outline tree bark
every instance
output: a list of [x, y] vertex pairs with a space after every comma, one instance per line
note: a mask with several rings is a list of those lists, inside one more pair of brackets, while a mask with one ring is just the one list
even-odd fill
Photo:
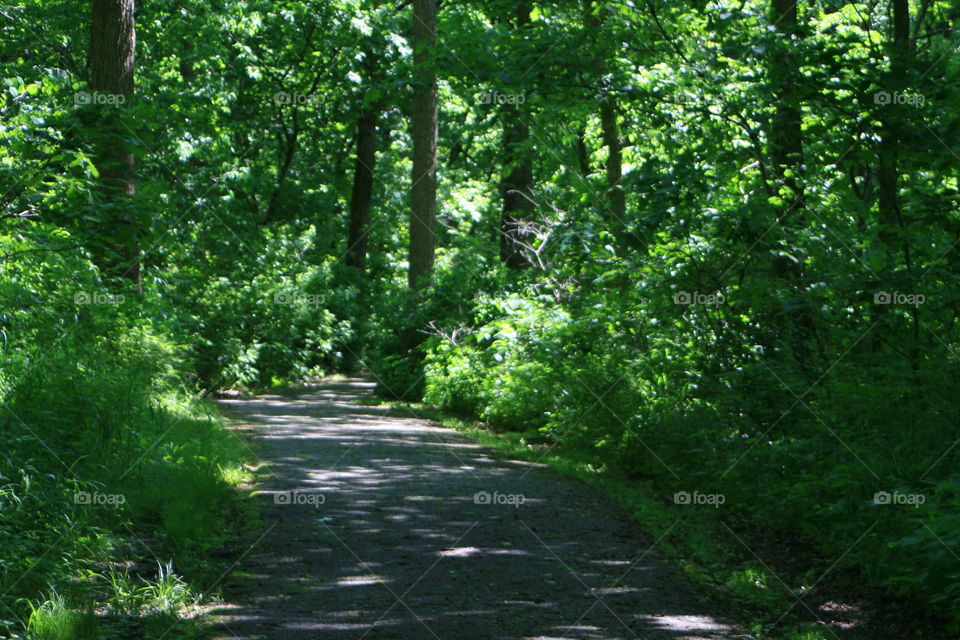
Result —
[[[789, 219], [802, 209], [804, 202], [803, 185], [798, 179], [802, 170], [803, 156], [802, 115], [797, 103], [800, 84], [798, 64], [791, 57], [792, 48], [787, 43], [777, 43], [783, 45], [777, 47], [770, 60], [770, 74], [772, 81], [776, 106], [771, 125], [770, 140], [770, 150], [775, 177], [780, 188], [778, 193], [785, 203], [776, 210], [781, 227], [789, 225]], [[784, 38], [789, 39], [798, 33], [797, 0], [771, 0], [772, 16], [775, 28]]]
[[411, 133], [413, 149], [413, 162], [411, 196], [411, 213], [409, 225], [409, 258], [408, 285], [412, 290], [423, 286], [433, 267], [435, 246], [436, 184], [436, 163], [438, 128], [438, 96], [433, 60], [436, 31], [437, 0], [413, 0], [413, 15], [412, 44], [414, 52], [414, 89], [412, 109]]
[[[379, 100], [368, 101], [369, 94], [364, 97], [364, 104], [357, 119], [356, 136], [355, 164], [349, 214], [346, 260], [346, 264], [359, 270], [361, 276], [365, 272], [368, 247], [368, 232], [375, 176], [378, 119], [380, 106]], [[382, 79], [378, 69], [379, 61], [370, 49], [364, 48], [363, 53], [364, 66], [370, 91], [375, 90]]]
[[608, 151], [606, 163], [608, 221], [615, 236], [621, 241], [625, 231], [626, 204], [622, 181], [622, 144], [617, 117], [617, 108], [615, 100], [611, 95], [606, 95], [601, 99], [600, 110], [603, 141]]
[[367, 237], [373, 193], [376, 157], [376, 134], [378, 115], [376, 105], [368, 105], [361, 113], [357, 121], [356, 159], [350, 206], [350, 212], [346, 264], [358, 269], [362, 274], [365, 270], [367, 251]]
[[[602, 141], [607, 150], [607, 158], [605, 163], [606, 179], [605, 199], [606, 203], [604, 218], [611, 232], [617, 238], [618, 244], [622, 245], [626, 232], [626, 202], [622, 182], [622, 154], [623, 146], [619, 128], [617, 103], [605, 78], [607, 65], [605, 51], [598, 49], [593, 60], [594, 72], [598, 80], [603, 86], [599, 87], [599, 105]], [[604, 19], [605, 7], [601, 6], [598, 11], [593, 0], [586, 0], [584, 21], [590, 31], [593, 32], [595, 41], [599, 43], [604, 41], [601, 35]]]
[[802, 181], [803, 159], [802, 115], [799, 104], [802, 82], [795, 50], [791, 39], [799, 34], [797, 0], [771, 0], [771, 20], [780, 40], [775, 43], [768, 61], [768, 69], [775, 105], [770, 127], [769, 146], [771, 173], [775, 183], [775, 192], [781, 202], [776, 208], [775, 212], [790, 255], [774, 254], [772, 258], [772, 269], [775, 275], [786, 280], [794, 281], [801, 277], [804, 271], [803, 257], [792, 245], [792, 230], [803, 225], [798, 219], [805, 205]]
[[578, 165], [581, 175], [584, 180], [589, 176], [591, 170], [589, 160], [589, 151], [586, 144], [586, 132], [584, 126], [577, 131], [577, 137], [576, 150]]
[[[138, 232], [138, 223], [132, 201], [135, 191], [134, 168], [134, 154], [124, 148], [127, 135], [119, 113], [108, 113], [104, 110], [104, 116], [100, 120], [100, 130], [96, 141], [95, 162], [100, 174], [101, 193], [109, 204], [102, 225], [95, 260], [100, 268], [108, 275], [127, 278], [139, 293], [141, 284]], [[136, 42], [134, 9], [134, 0], [93, 0], [91, 17], [90, 86], [96, 106], [103, 108], [100, 98], [106, 98], [108, 103], [126, 104], [134, 89], [135, 48]]]
[[[902, 107], [891, 100], [881, 109], [881, 139], [879, 147], [877, 175], [878, 183], [878, 204], [881, 240], [885, 243], [891, 256], [897, 242], [895, 229], [900, 222], [901, 214], [898, 197], [899, 185], [899, 125], [897, 121], [898, 113]], [[891, 71], [890, 77], [896, 85], [886, 87], [887, 94], [891, 95], [902, 88], [906, 69], [906, 60], [909, 50], [909, 0], [892, 0], [893, 18], [893, 33], [890, 47]]]
[[[500, 188], [502, 200], [500, 228], [500, 259], [509, 269], [522, 269], [532, 265], [525, 249], [532, 239], [526, 227], [535, 208], [532, 200], [533, 182], [533, 163], [529, 127], [518, 100], [512, 100], [503, 105], [501, 112], [503, 123], [503, 164], [506, 173], [501, 180]], [[513, 28], [517, 30], [525, 29], [530, 23], [530, 2], [521, 0], [517, 6]]]
[[820, 344], [816, 320], [812, 308], [807, 305], [803, 287], [803, 279], [806, 268], [803, 251], [797, 247], [796, 231], [803, 227], [802, 213], [805, 206], [805, 197], [802, 179], [804, 156], [801, 102], [803, 84], [795, 39], [801, 35], [797, 0], [770, 0], [770, 18], [778, 41], [773, 43], [767, 65], [774, 102], [774, 111], [769, 129], [768, 154], [774, 188], [770, 189], [780, 199], [774, 211], [782, 234], [781, 250], [774, 252], [771, 258], [771, 272], [788, 287], [794, 300], [791, 308], [786, 315], [787, 324], [778, 331], [781, 339], [790, 346], [795, 358], [804, 369], [811, 370], [813, 345]]
[[518, 105], [508, 104], [503, 107], [503, 136], [504, 164], [508, 171], [501, 181], [502, 208], [500, 230], [500, 258], [508, 268], [517, 269], [529, 267], [530, 261], [524, 249], [530, 239], [525, 227], [534, 209], [534, 204], [531, 198], [533, 175], [533, 167], [532, 156], [529, 149], [529, 128], [521, 117]]
[[[902, 254], [902, 263], [908, 273], [913, 271], [910, 240], [904, 232], [910, 222], [905, 219], [899, 200], [901, 136], [905, 126], [903, 108], [893, 97], [907, 86], [907, 65], [911, 52], [909, 0], [891, 0], [892, 14], [892, 36], [889, 42], [890, 72], [888, 85], [884, 89], [890, 98], [879, 114], [881, 139], [878, 148], [877, 171], [879, 236], [886, 253], [886, 270], [892, 273], [896, 268], [896, 253], [899, 248]], [[904, 345], [908, 362], [914, 375], [918, 377], [919, 351], [919, 310], [915, 305], [910, 312], [910, 331]], [[874, 305], [878, 317], [890, 314], [890, 308], [885, 305]], [[923, 383], [916, 377], [913, 389], [920, 389]]]

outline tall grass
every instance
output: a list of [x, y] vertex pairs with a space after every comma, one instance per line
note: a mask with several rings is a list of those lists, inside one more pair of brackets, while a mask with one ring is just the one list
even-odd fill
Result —
[[184, 350], [167, 336], [174, 333], [148, 319], [140, 301], [111, 305], [73, 305], [70, 291], [33, 292], [42, 302], [32, 310], [16, 303], [25, 293], [8, 283], [0, 289], [0, 307], [8, 310], [0, 359], [0, 589], [0, 638], [73, 639], [109, 637], [152, 637], [143, 625], [118, 632], [121, 618], [177, 620], [180, 613], [214, 588], [224, 560], [213, 551], [227, 546], [239, 525], [248, 519], [247, 505], [234, 488], [248, 477], [244, 467], [246, 447], [223, 427], [216, 409], [195, 390], [184, 386]]

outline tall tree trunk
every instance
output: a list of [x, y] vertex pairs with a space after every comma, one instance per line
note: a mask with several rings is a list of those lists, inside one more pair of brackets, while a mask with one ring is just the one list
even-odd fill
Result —
[[784, 229], [790, 224], [790, 219], [802, 209], [804, 202], [803, 183], [799, 180], [803, 163], [802, 115], [798, 104], [800, 87], [802, 82], [799, 76], [799, 68], [790, 39], [799, 33], [797, 0], [771, 0], [773, 26], [784, 39], [772, 54], [769, 68], [776, 104], [770, 132], [770, 150], [774, 173], [783, 203], [777, 210], [778, 220]]
[[770, 19], [779, 40], [774, 43], [768, 61], [768, 69], [775, 106], [770, 126], [768, 148], [775, 192], [781, 201], [776, 208], [776, 215], [786, 247], [784, 252], [776, 252], [772, 257], [772, 269], [775, 275], [785, 280], [796, 281], [804, 272], [803, 256], [793, 246], [793, 231], [803, 226], [800, 217], [804, 204], [804, 194], [801, 176], [803, 169], [803, 149], [802, 116], [799, 103], [802, 84], [796, 50], [792, 39], [800, 33], [796, 0], [770, 0]]
[[[358, 117], [356, 135], [356, 159], [350, 206], [350, 212], [346, 264], [358, 269], [362, 274], [365, 270], [367, 251], [367, 238], [375, 176], [377, 124], [379, 104], [372, 103], [366, 106]], [[369, 79], [374, 80], [373, 72]]]
[[278, 155], [277, 178], [268, 200], [265, 215], [257, 221], [257, 226], [265, 226], [278, 222], [284, 202], [284, 192], [296, 156], [301, 129], [299, 108], [295, 106], [291, 110], [291, 123], [289, 127], [285, 118], [281, 115], [280, 128], [276, 129], [277, 151]]
[[585, 127], [581, 126], [577, 133], [577, 137], [576, 150], [578, 165], [581, 175], [584, 180], [589, 176], [591, 170], [589, 160], [589, 151], [586, 144], [586, 134]]
[[[524, 247], [530, 244], [531, 236], [526, 228], [534, 208], [532, 198], [533, 180], [533, 162], [529, 128], [525, 115], [517, 100], [509, 100], [501, 109], [503, 124], [503, 165], [506, 172], [501, 181], [502, 208], [500, 226], [500, 258], [509, 269], [519, 269], [532, 266]], [[518, 3], [512, 28], [519, 30], [527, 28], [530, 23], [530, 2], [525, 0]]]
[[780, 200], [775, 212], [782, 236], [782, 250], [774, 252], [771, 259], [771, 271], [790, 288], [794, 301], [785, 318], [788, 322], [778, 333], [789, 346], [801, 367], [810, 368], [813, 363], [812, 346], [819, 343], [816, 321], [811, 308], [805, 305], [802, 279], [805, 272], [805, 261], [802, 250], [797, 247], [796, 232], [803, 228], [802, 212], [805, 205], [805, 198], [802, 177], [804, 156], [801, 107], [800, 103], [803, 84], [795, 39], [801, 34], [798, 16], [797, 0], [770, 0], [770, 19], [777, 36], [768, 59], [768, 71], [774, 102], [774, 113], [770, 124], [768, 150], [775, 193]]
[[521, 116], [518, 104], [506, 104], [503, 108], [503, 143], [504, 161], [507, 171], [501, 181], [502, 208], [500, 228], [500, 258], [508, 268], [517, 269], [529, 267], [530, 262], [524, 247], [531, 241], [525, 227], [534, 209], [534, 204], [531, 198], [533, 175], [533, 166], [532, 157], [529, 147], [529, 128]]
[[[897, 267], [895, 255], [898, 249], [902, 252], [902, 263], [909, 274], [913, 269], [910, 243], [905, 231], [909, 224], [904, 218], [899, 201], [900, 159], [900, 138], [905, 126], [903, 108], [893, 96], [908, 86], [907, 77], [907, 63], [911, 52], [909, 0], [891, 0], [893, 31], [889, 46], [890, 72], [888, 85], [884, 88], [890, 98], [880, 112], [880, 140], [877, 164], [879, 235], [887, 257], [886, 271], [891, 274]], [[911, 322], [910, 337], [905, 346], [908, 361], [915, 377], [919, 375], [919, 310], [915, 305], [910, 312]], [[889, 307], [885, 305], [875, 305], [878, 315], [889, 314]], [[924, 383], [916, 377], [913, 389], [920, 389]]]
[[[877, 173], [878, 185], [878, 203], [881, 240], [886, 244], [892, 263], [892, 254], [896, 240], [895, 227], [899, 224], [901, 216], [898, 199], [899, 181], [899, 124], [897, 120], [902, 107], [891, 99], [883, 108], [880, 115], [881, 127]], [[893, 31], [890, 49], [891, 71], [890, 76], [894, 85], [884, 88], [890, 96], [904, 87], [906, 63], [909, 50], [909, 0], [892, 0], [893, 18]]]
[[436, 163], [438, 128], [438, 96], [433, 60], [436, 31], [437, 0], [413, 0], [413, 17], [412, 44], [414, 52], [414, 78], [415, 82], [412, 109], [411, 133], [413, 149], [413, 162], [411, 196], [411, 212], [409, 228], [409, 260], [408, 283], [411, 290], [420, 287], [433, 268], [435, 244], [436, 182]]
[[608, 214], [608, 223], [617, 240], [622, 241], [625, 231], [626, 204], [625, 199], [625, 194], [622, 183], [622, 142], [620, 134], [617, 113], [617, 105], [614, 97], [608, 94], [601, 98], [600, 108], [602, 135], [604, 143], [608, 151], [606, 166], [607, 188], [606, 195]]
[[365, 270], [367, 249], [367, 233], [371, 209], [376, 157], [376, 138], [377, 110], [372, 106], [364, 109], [358, 119], [357, 126], [356, 159], [350, 206], [350, 213], [346, 265], [357, 268], [362, 274]]
[[[605, 79], [606, 71], [606, 51], [600, 49], [595, 52], [593, 66], [596, 77], [602, 85], [599, 89], [599, 103], [602, 141], [607, 150], [605, 199], [606, 203], [604, 216], [609, 229], [618, 240], [618, 244], [622, 244], [625, 234], [626, 201], [622, 183], [622, 141], [619, 128], [617, 103]], [[594, 0], [586, 0], [584, 21], [588, 28], [594, 35], [594, 41], [598, 43], [605, 41], [601, 33], [606, 8], [603, 4], [597, 9]]]
[[[105, 114], [100, 120], [100, 131], [96, 142], [95, 163], [100, 174], [100, 185], [104, 198], [109, 204], [99, 234], [95, 260], [106, 274], [126, 278], [140, 291], [140, 270], [137, 221], [132, 199], [135, 193], [134, 166], [134, 154], [125, 149], [124, 141], [128, 136], [118, 113]], [[134, 9], [134, 0], [93, 0], [91, 17], [90, 86], [98, 106], [100, 97], [108, 98], [107, 103], [120, 102], [126, 104], [134, 89], [135, 47], [136, 43]]]

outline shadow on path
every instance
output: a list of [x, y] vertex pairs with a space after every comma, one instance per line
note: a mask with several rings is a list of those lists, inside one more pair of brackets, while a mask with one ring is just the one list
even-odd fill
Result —
[[503, 459], [455, 432], [392, 413], [387, 407], [359, 405], [355, 400], [372, 395], [373, 384], [360, 379], [328, 381], [297, 394], [219, 401], [226, 414], [255, 443], [269, 473], [258, 486], [266, 532], [236, 569], [246, 579], [227, 590], [228, 602], [213, 611], [214, 638], [303, 640], [328, 639], [594, 639], [709, 640], [734, 637], [734, 631], [706, 613], [677, 570], [660, 559], [650, 539], [628, 515], [593, 488], [543, 469], [541, 465]]

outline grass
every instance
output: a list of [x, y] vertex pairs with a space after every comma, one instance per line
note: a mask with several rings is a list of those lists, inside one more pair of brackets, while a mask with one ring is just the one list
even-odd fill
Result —
[[[54, 438], [57, 422], [39, 420], [45, 415], [22, 406], [17, 413], [33, 423], [9, 423], [15, 450], [0, 455], [0, 537], [13, 543], [0, 545], [0, 588], [6, 615], [0, 616], [0, 638], [39, 640], [148, 639], [161, 637], [200, 638], [201, 626], [196, 619], [199, 605], [216, 597], [217, 581], [239, 550], [242, 534], [257, 522], [253, 504], [237, 489], [253, 478], [246, 467], [251, 453], [235, 435], [225, 429], [215, 406], [172, 391], [139, 405], [139, 409], [113, 419], [122, 425], [123, 442], [84, 442], [76, 448], [85, 452], [80, 458]], [[56, 444], [48, 451], [37, 446], [37, 439]]]
[[37, 606], [31, 605], [29, 617], [26, 627], [28, 636], [32, 640], [65, 640], [69, 638], [80, 638], [91, 637], [91, 633], [95, 628], [95, 622], [89, 614], [82, 613], [69, 607], [63, 597], [56, 592], [52, 592], [49, 598]]

